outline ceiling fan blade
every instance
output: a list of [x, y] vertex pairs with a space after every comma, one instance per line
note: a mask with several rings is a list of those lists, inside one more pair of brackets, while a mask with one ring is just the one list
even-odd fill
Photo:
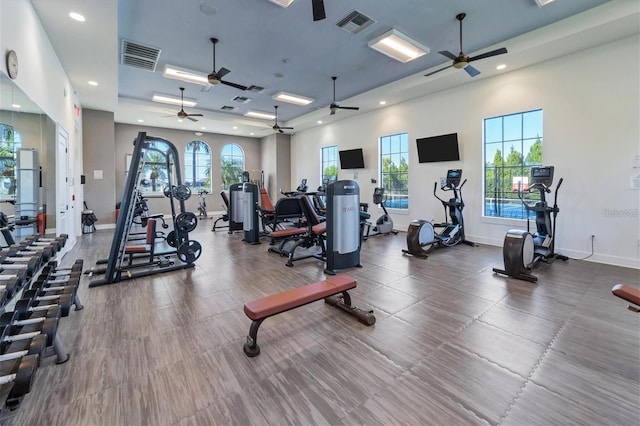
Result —
[[198, 113], [196, 114], [187, 114], [187, 116], [194, 117], [194, 116], [197, 117], [203, 117], [203, 114]]
[[480, 71], [479, 71], [470, 65], [468, 65], [463, 69], [472, 77], [474, 77], [480, 74]]
[[453, 67], [453, 63], [452, 65], [447, 66], [431, 72], [427, 74], [424, 75], [426, 76], [430, 76], [447, 69]]
[[279, 129], [283, 129], [292, 130], [295, 128], [291, 127], [279, 127]]
[[284, 131], [280, 128], [279, 128], [276, 130], [280, 133], [284, 133]]
[[231, 71], [223, 67], [215, 73], [216, 78], [220, 79], [229, 73]]
[[453, 60], [457, 60], [458, 58], [457, 56], [452, 53], [448, 51], [439, 51], [438, 53], [449, 58]]
[[470, 62], [473, 61], [486, 58], [508, 53], [506, 48], [501, 48], [492, 51], [481, 54], [478, 55], [470, 58], [469, 59]]
[[336, 110], [335, 109], [331, 109], [330, 115], [335, 115]]
[[242, 90], [247, 90], [248, 88], [249, 87], [238, 84], [226, 81], [220, 80], [220, 83]]
[[186, 116], [187, 119], [193, 122], [197, 122], [198, 120], [193, 118], [190, 116]]
[[359, 107], [353, 107], [341, 106], [337, 106], [338, 109], [355, 110], [359, 110]]
[[324, 6], [324, 0], [312, 0], [313, 20], [317, 21], [325, 19], [326, 17]]

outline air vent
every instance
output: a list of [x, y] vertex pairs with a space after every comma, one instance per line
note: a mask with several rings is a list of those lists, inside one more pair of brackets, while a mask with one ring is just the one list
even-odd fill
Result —
[[335, 24], [336, 26], [354, 35], [358, 33], [364, 29], [377, 22], [358, 11], [355, 10]]
[[232, 106], [226, 105], [225, 105], [221, 107], [221, 110], [228, 111], [232, 111], [236, 110], [236, 108]]
[[251, 98], [250, 98], [243, 96], [236, 96], [230, 100], [241, 103], [247, 103], [251, 101]]
[[155, 71], [161, 50], [155, 47], [149, 46], [123, 39], [121, 49], [121, 64], [153, 72]]
[[254, 85], [250, 85], [247, 90], [256, 93], [261, 93], [264, 89], [264, 87]]

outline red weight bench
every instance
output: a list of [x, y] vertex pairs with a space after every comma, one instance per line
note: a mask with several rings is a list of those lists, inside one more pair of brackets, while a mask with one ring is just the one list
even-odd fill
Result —
[[354, 316], [365, 325], [372, 325], [376, 322], [372, 311], [365, 311], [351, 305], [351, 300], [348, 290], [356, 287], [356, 280], [346, 275], [336, 275], [324, 280], [265, 297], [251, 302], [245, 303], [244, 312], [252, 321], [249, 332], [243, 349], [247, 356], [254, 357], [260, 354], [260, 349], [257, 343], [257, 332], [262, 322], [267, 318], [305, 305], [323, 299], [328, 304], [336, 307]]
[[124, 250], [124, 254], [128, 256], [128, 265], [133, 265], [134, 254], [149, 254], [149, 262], [152, 262], [154, 257], [154, 251], [156, 232], [156, 219], [147, 219], [147, 227], [145, 240], [145, 244], [141, 245], [131, 245], [125, 246]]
[[632, 303], [626, 308], [633, 312], [640, 313], [640, 290], [624, 284], [616, 284], [612, 289], [612, 293], [616, 296], [626, 301]]

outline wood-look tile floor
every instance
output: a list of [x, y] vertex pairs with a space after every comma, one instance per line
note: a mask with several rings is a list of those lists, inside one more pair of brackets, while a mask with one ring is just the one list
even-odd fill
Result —
[[[194, 269], [165, 273], [91, 289], [85, 276], [79, 293], [86, 307], [62, 320], [59, 333], [72, 358], [66, 364], [56, 365], [48, 358], [38, 370], [33, 389], [20, 406], [1, 421], [8, 425], [268, 425], [301, 424], [433, 425], [476, 424], [543, 425], [547, 424], [638, 425], [640, 414], [640, 315], [626, 311], [624, 302], [612, 296], [609, 289], [619, 281], [639, 286], [640, 274], [635, 270], [575, 260], [560, 262], [536, 270], [539, 280], [536, 285], [495, 275], [491, 268], [502, 264], [502, 248], [461, 246], [437, 250], [425, 260], [402, 255], [406, 234], [374, 237], [362, 244], [361, 267], [343, 271], [359, 280], [351, 296], [356, 307], [375, 310], [377, 323], [370, 328], [320, 301], [266, 320], [257, 335], [263, 353], [255, 358], [247, 358], [241, 350], [251, 322], [243, 313], [244, 302], [325, 278], [322, 263], [314, 259], [301, 260], [289, 269], [283, 257], [267, 252], [268, 240], [257, 246], [243, 243], [241, 234], [228, 235], [225, 229], [211, 232], [212, 220], [202, 221], [190, 236], [204, 247]], [[82, 257], [87, 268], [108, 254], [113, 232], [101, 231], [83, 236], [61, 263], [68, 264]]]

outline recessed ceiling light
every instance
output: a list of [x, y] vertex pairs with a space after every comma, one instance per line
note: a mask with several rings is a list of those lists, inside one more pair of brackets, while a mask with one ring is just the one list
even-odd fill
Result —
[[269, 0], [270, 2], [275, 4], [281, 7], [286, 8], [293, 3], [294, 0]]
[[136, 120], [140, 123], [143, 123], [145, 121], [141, 119]]
[[21, 108], [21, 105], [17, 104], [12, 104], [11, 106], [14, 108]]
[[497, 70], [502, 70], [506, 68], [506, 65], [505, 64], [501, 64], [496, 67]]
[[539, 7], [545, 6], [546, 5], [554, 1], [555, 0], [535, 0]]
[[408, 62], [426, 54], [430, 51], [427, 47], [423, 46], [419, 43], [408, 36], [393, 28], [368, 42], [368, 46], [373, 49], [403, 63]]
[[245, 116], [257, 118], [272, 120], [276, 117], [275, 116], [274, 114], [264, 112], [249, 110], [248, 112], [244, 114]]
[[285, 92], [280, 92], [273, 96], [273, 99], [297, 105], [307, 105], [313, 102], [313, 99], [306, 97]]
[[197, 136], [201, 136], [204, 134], [201, 132], [195, 132], [194, 134]]
[[92, 86], [98, 86], [98, 83], [95, 81], [88, 81], [88, 84]]
[[183, 119], [179, 119], [176, 121], [180, 122], [183, 122]]
[[180, 106], [189, 107], [194, 107], [197, 103], [195, 99], [191, 99], [187, 98], [182, 99], [168, 95], [154, 94], [151, 100], [155, 102], [163, 103]]
[[251, 132], [250, 135], [254, 135], [256, 133]]
[[233, 126], [234, 131], [235, 129], [239, 129], [238, 128], [237, 126]]
[[317, 123], [317, 124], [321, 124], [324, 122], [322, 120], [318, 120]]
[[203, 126], [202, 125], [201, 130], [205, 130], [207, 128]]
[[84, 16], [78, 13], [74, 12], [70, 12], [69, 15], [71, 18], [79, 22], [85, 22], [85, 20], [86, 20]]
[[381, 105], [385, 105], [386, 103], [386, 101], [382, 100], [384, 101], [380, 101], [379, 104]]

